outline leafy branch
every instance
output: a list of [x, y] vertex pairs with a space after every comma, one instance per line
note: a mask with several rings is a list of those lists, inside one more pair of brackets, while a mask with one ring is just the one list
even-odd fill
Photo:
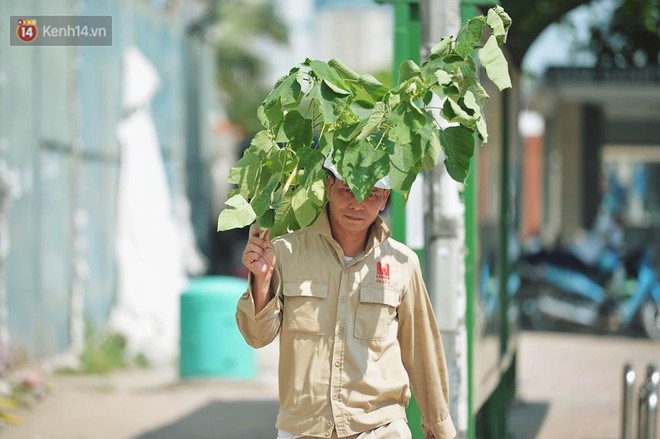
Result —
[[[358, 74], [336, 59], [326, 62], [307, 59], [279, 80], [258, 110], [258, 118], [265, 129], [257, 133], [243, 156], [230, 171], [228, 182], [236, 185], [218, 219], [218, 231], [247, 226], [256, 221], [260, 227], [271, 229], [271, 237], [310, 225], [325, 205], [325, 158], [330, 158], [358, 200], [364, 200], [378, 180], [388, 175], [392, 189], [407, 197], [415, 178], [422, 169], [427, 172], [435, 166], [442, 150], [449, 175], [457, 181], [465, 181], [477, 136], [484, 144], [488, 138], [486, 122], [482, 109], [488, 95], [480, 83], [478, 66], [471, 54], [477, 49], [479, 62], [490, 79], [501, 90], [511, 86], [506, 60], [500, 48], [505, 41], [511, 21], [503, 9], [498, 6], [489, 10], [487, 15], [474, 18], [467, 22], [455, 37], [444, 37], [432, 50], [431, 56], [420, 66], [409, 60], [399, 65], [399, 83], [390, 90], [372, 76]], [[434, 112], [448, 123], [443, 130], [435, 118]], [[480, 44], [485, 33], [489, 35], [484, 45]]]

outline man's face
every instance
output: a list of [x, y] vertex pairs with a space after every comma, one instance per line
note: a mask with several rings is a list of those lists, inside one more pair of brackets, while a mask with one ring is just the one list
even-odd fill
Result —
[[376, 188], [373, 189], [370, 195], [365, 198], [361, 203], [357, 201], [347, 184], [343, 181], [332, 177], [328, 177], [328, 182], [327, 195], [329, 203], [330, 221], [332, 226], [348, 232], [363, 233], [368, 229], [377, 217], [380, 211], [384, 209], [391, 190]]

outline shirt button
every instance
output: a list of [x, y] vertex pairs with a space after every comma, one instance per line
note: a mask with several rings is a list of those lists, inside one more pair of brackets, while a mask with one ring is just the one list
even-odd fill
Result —
[[338, 333], [341, 334], [345, 333], [344, 332], [344, 328], [342, 327], [341, 327], [338, 329]]
[[346, 301], [346, 297], [341, 297], [340, 300], [341, 303], [345, 303]]
[[341, 364], [341, 362], [339, 361], [337, 361], [334, 363], [336, 367], [339, 367]]
[[333, 426], [333, 422], [329, 420], [326, 422], [326, 424], [328, 427], [332, 427]]
[[338, 400], [340, 399], [340, 395], [336, 394], [334, 396], [333, 394], [333, 398], [334, 400]]

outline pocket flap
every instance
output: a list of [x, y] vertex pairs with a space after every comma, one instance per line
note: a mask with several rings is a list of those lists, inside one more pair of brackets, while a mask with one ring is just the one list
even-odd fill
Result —
[[397, 307], [400, 303], [400, 291], [393, 286], [380, 284], [362, 284], [360, 291], [360, 303], [372, 303], [390, 305], [388, 306]]
[[283, 286], [283, 292], [284, 296], [293, 297], [310, 297], [327, 298], [329, 289], [328, 284], [319, 282], [307, 281], [300, 282], [286, 282]]

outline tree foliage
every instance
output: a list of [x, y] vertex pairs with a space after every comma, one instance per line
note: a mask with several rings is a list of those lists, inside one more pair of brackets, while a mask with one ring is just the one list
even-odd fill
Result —
[[[591, 40], [578, 46], [578, 50], [588, 50], [596, 56], [598, 66], [637, 67], [644, 65], [658, 65], [660, 17], [660, 0], [621, 0], [610, 22], [594, 23], [591, 27]], [[560, 22], [572, 10], [580, 6], [591, 4], [596, 6], [597, 0], [531, 0], [527, 1], [511, 0], [501, 0], [501, 5], [505, 8], [516, 25], [512, 28], [506, 45], [513, 64], [520, 68], [526, 52], [536, 39], [549, 25]]]
[[590, 40], [582, 47], [596, 56], [596, 67], [640, 68], [650, 66], [658, 66], [660, 62], [660, 0], [626, 0], [621, 2], [614, 12], [610, 21], [606, 23], [594, 23], [590, 29]]
[[214, 13], [217, 23], [213, 30], [212, 35], [216, 49], [217, 79], [218, 86], [223, 96], [228, 118], [232, 123], [240, 127], [246, 132], [256, 132], [261, 128], [255, 111], [269, 91], [263, 81], [267, 66], [256, 50], [256, 45], [263, 40], [284, 44], [289, 41], [286, 27], [274, 10], [272, 2], [263, 0], [248, 1], [240, 0], [216, 0]]
[[[311, 224], [325, 204], [325, 180], [324, 161], [329, 157], [358, 200], [363, 200], [382, 177], [389, 176], [392, 189], [407, 197], [415, 178], [422, 169], [427, 171], [435, 166], [440, 155], [444, 152], [446, 169], [455, 180], [462, 181], [466, 178], [477, 137], [486, 143], [488, 135], [482, 108], [488, 96], [480, 82], [478, 65], [471, 53], [478, 48], [478, 58], [487, 75], [500, 90], [511, 86], [507, 64], [500, 47], [504, 43], [512, 20], [500, 6], [489, 10], [488, 14], [468, 21], [455, 37], [446, 36], [432, 49], [430, 57], [421, 66], [409, 60], [399, 65], [399, 83], [389, 89], [370, 75], [359, 75], [337, 60], [326, 62], [308, 59], [280, 79], [258, 110], [258, 117], [264, 129], [256, 134], [250, 146], [230, 172], [228, 182], [236, 186], [218, 220], [218, 231], [241, 227], [256, 221], [263, 228], [271, 229], [271, 237]], [[448, 123], [440, 127], [436, 114]], [[487, 41], [482, 45], [482, 36], [487, 34]]]
[[590, 0], [528, 0], [524, 1], [516, 0], [501, 0], [501, 5], [506, 9], [512, 20], [516, 25], [511, 29], [507, 43], [507, 47], [512, 62], [516, 67], [521, 68], [524, 55], [539, 35], [550, 25], [558, 22], [571, 10], [579, 6], [590, 3]]

